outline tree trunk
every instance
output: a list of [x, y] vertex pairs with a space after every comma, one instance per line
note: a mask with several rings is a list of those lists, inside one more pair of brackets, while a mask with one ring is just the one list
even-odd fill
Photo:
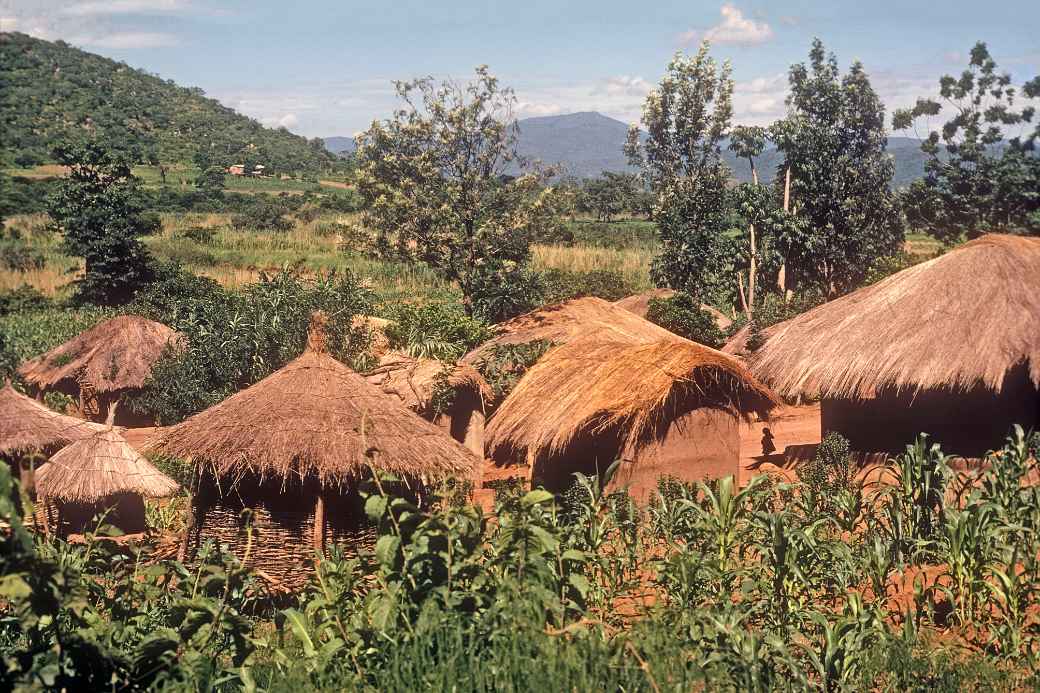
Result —
[[[778, 287], [784, 298], [785, 303], [789, 302], [792, 295], [790, 288], [790, 282], [787, 273], [787, 257], [785, 256], [778, 275]], [[783, 208], [785, 213], [790, 211], [790, 193], [791, 173], [790, 166], [788, 166], [785, 173], [784, 197]]]
[[[755, 226], [752, 222], [749, 226], [750, 253], [749, 264], [748, 290], [745, 303], [745, 312], [749, 322], [753, 319], [753, 315], [755, 304], [756, 284], [757, 276], [757, 250]], [[757, 174], [757, 170], [754, 164], [753, 158], [749, 157], [749, 161], [754, 185], [758, 186], [759, 183]]]

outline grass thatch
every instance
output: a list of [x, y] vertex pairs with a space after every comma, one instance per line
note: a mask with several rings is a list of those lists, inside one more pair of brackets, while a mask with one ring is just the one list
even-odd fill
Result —
[[0, 391], [0, 454], [16, 454], [31, 451], [42, 451], [63, 446], [103, 430], [104, 426], [54, 412], [42, 404], [16, 391], [9, 382]]
[[[616, 301], [613, 305], [645, 318], [648, 312], [650, 299], [667, 299], [675, 296], [676, 292], [672, 289], [658, 288], [629, 296]], [[732, 325], [732, 319], [712, 306], [702, 303], [699, 308], [711, 315], [719, 329], [725, 331]]]
[[418, 413], [427, 413], [438, 382], [442, 379], [446, 386], [457, 394], [466, 393], [473, 394], [481, 403], [489, 403], [494, 397], [493, 390], [476, 369], [466, 364], [448, 364], [432, 359], [418, 359], [399, 352], [389, 352], [382, 356], [377, 367], [365, 373], [365, 379], [385, 393], [396, 397], [408, 408]]
[[471, 475], [479, 459], [434, 424], [426, 421], [328, 354], [323, 329], [323, 316], [316, 314], [307, 348], [301, 356], [263, 380], [160, 434], [148, 447], [181, 458], [208, 461], [218, 476], [234, 478], [249, 471], [263, 477], [315, 476], [327, 485], [361, 476], [368, 467], [400, 475], [425, 478]]
[[623, 455], [634, 455], [640, 448], [664, 435], [671, 420], [700, 407], [720, 408], [746, 418], [752, 411], [765, 415], [779, 400], [753, 378], [748, 370], [733, 358], [696, 343], [674, 338], [640, 344], [596, 334], [553, 349], [526, 373], [492, 419], [487, 431], [487, 448], [492, 454], [500, 447], [527, 454], [529, 459], [544, 453], [554, 455], [563, 451], [579, 434], [617, 430]]
[[677, 339], [676, 335], [621, 307], [596, 297], [585, 297], [537, 309], [502, 323], [496, 327], [496, 336], [462, 358], [464, 363], [475, 364], [490, 353], [495, 346], [522, 344], [540, 340], [545, 340], [562, 345], [576, 338], [598, 334], [632, 343], [647, 343], [663, 339]]
[[179, 488], [177, 483], [162, 473], [136, 451], [109, 425], [105, 430], [71, 444], [57, 453], [37, 471], [35, 483], [39, 497], [52, 501], [72, 503], [95, 503], [118, 494], [136, 494], [147, 497], [163, 497], [173, 495]]
[[96, 394], [142, 387], [156, 362], [176, 334], [169, 327], [139, 316], [125, 315], [105, 321], [38, 357], [24, 363], [17, 371], [27, 384], [43, 389], [50, 388], [64, 382], [70, 385], [88, 384]]
[[937, 258], [909, 268], [876, 283], [765, 330], [766, 343], [751, 356], [750, 365], [757, 376], [786, 396], [805, 395], [839, 398], [869, 398], [885, 387], [914, 392], [930, 389], [966, 390], [980, 384], [999, 392], [1010, 369], [1027, 364], [1030, 379], [1040, 387], [1040, 239], [1001, 235], [988, 235], [965, 244]]

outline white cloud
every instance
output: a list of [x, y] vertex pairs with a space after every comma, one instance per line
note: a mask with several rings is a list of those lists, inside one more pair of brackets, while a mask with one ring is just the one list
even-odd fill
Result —
[[563, 110], [562, 106], [556, 103], [545, 103], [522, 101], [517, 102], [514, 114], [518, 117], [533, 117], [548, 116], [560, 114]]
[[618, 76], [607, 78], [600, 87], [593, 91], [611, 96], [631, 96], [643, 98], [652, 90], [653, 86], [644, 77], [619, 75]]
[[167, 47], [178, 45], [179, 41], [177, 37], [171, 34], [159, 32], [112, 32], [96, 36], [70, 37], [69, 42], [74, 44], [95, 47], [117, 49], [129, 49]]
[[272, 127], [282, 127], [290, 129], [298, 125], [299, 119], [295, 113], [288, 113], [280, 116], [272, 116], [264, 117], [260, 119], [265, 126]]
[[705, 30], [692, 29], [680, 35], [680, 40], [684, 43], [690, 43], [696, 40], [706, 40], [714, 44], [754, 45], [763, 43], [771, 39], [775, 33], [767, 22], [757, 22], [745, 16], [741, 10], [734, 5], [727, 3], [721, 6], [720, 11], [723, 20], [717, 25]]
[[60, 10], [60, 14], [72, 16], [95, 16], [129, 14], [143, 14], [164, 13], [184, 11], [189, 8], [189, 4], [183, 0], [96, 0], [88, 2], [75, 2]]

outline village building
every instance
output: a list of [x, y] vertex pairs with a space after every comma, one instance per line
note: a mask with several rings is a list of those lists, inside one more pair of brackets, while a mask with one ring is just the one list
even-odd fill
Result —
[[326, 316], [315, 313], [304, 354], [266, 378], [160, 434], [150, 448], [196, 463], [196, 479], [192, 494], [192, 512], [181, 555], [191, 557], [208, 538], [227, 546], [242, 560], [276, 584], [293, 585], [305, 580], [316, 557], [323, 556], [329, 541], [349, 547], [370, 537], [357, 484], [374, 473], [393, 474], [418, 497], [431, 484], [449, 477], [471, 479], [481, 459], [434, 424], [427, 421], [328, 354], [324, 328]]
[[835, 431], [849, 439], [853, 449], [863, 452], [898, 453], [920, 433], [928, 433], [946, 452], [970, 458], [1000, 447], [1013, 424], [1029, 429], [1040, 425], [1040, 289], [1040, 238], [989, 234], [763, 331], [764, 344], [749, 355], [751, 371], [786, 397], [820, 398], [822, 432]]
[[[102, 322], [59, 346], [21, 365], [17, 372], [29, 387], [38, 395], [51, 391], [61, 392], [76, 399], [79, 412], [86, 418], [100, 422], [110, 407], [126, 394], [143, 387], [156, 363], [177, 340], [176, 332], [157, 322], [136, 315], [123, 315]], [[117, 415], [116, 424], [124, 426], [153, 425], [151, 421], [123, 407]]]
[[39, 468], [36, 475], [36, 488], [43, 528], [62, 537], [94, 530], [99, 516], [103, 523], [117, 527], [127, 534], [146, 532], [144, 497], [159, 498], [171, 496], [178, 491], [179, 485], [161, 472], [131, 447], [111, 426], [112, 415], [104, 429], [64, 447]]
[[474, 367], [464, 364], [447, 364], [437, 360], [415, 358], [399, 352], [391, 351], [380, 357], [378, 366], [365, 373], [366, 380], [387, 394], [396, 398], [412, 411], [441, 427], [456, 440], [482, 458], [484, 445], [485, 412], [493, 397], [492, 388]]
[[67, 445], [104, 430], [103, 426], [58, 413], [16, 390], [9, 381], [0, 390], [0, 457], [11, 467], [12, 475], [18, 478], [23, 489], [31, 494], [34, 484], [34, 468], [37, 462]]
[[492, 418], [487, 431], [487, 454], [500, 464], [527, 464], [533, 483], [561, 492], [574, 483], [574, 473], [602, 474], [616, 461], [621, 461], [607, 488], [628, 490], [640, 503], [649, 501], [663, 476], [689, 482], [732, 476], [739, 478], [740, 422], [754, 416], [766, 417], [779, 400], [733, 358], [709, 348], [677, 337], [645, 340], [602, 331], [554, 348], [528, 370]]

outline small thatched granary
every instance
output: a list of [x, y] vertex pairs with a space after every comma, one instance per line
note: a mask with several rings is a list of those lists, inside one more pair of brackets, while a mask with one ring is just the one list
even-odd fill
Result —
[[679, 339], [676, 335], [617, 305], [596, 297], [584, 297], [540, 308], [499, 324], [494, 337], [466, 355], [462, 360], [466, 364], [476, 364], [489, 356], [495, 347], [543, 341], [560, 344], [595, 334], [609, 335], [619, 339], [638, 342], [649, 342], [662, 339]]
[[[61, 345], [21, 365], [17, 372], [27, 384], [39, 392], [55, 390], [77, 398], [81, 414], [99, 422], [109, 407], [127, 392], [141, 388], [151, 373], [152, 368], [175, 338], [174, 331], [162, 324], [135, 315], [123, 315], [102, 322]], [[118, 425], [149, 425], [153, 422], [141, 421], [127, 407], [119, 409]]]
[[1040, 423], [1040, 239], [989, 234], [764, 331], [765, 343], [750, 356], [752, 372], [783, 395], [821, 397], [822, 430], [839, 432], [849, 439], [854, 449], [864, 452], [898, 452], [920, 432], [929, 433], [947, 452], [975, 458], [1000, 445], [1014, 422], [1031, 429]]
[[0, 457], [16, 468], [21, 484], [27, 491], [31, 491], [34, 483], [32, 457], [48, 455], [66, 445], [104, 430], [104, 426], [61, 414], [18, 392], [8, 382], [0, 391]]
[[94, 517], [103, 514], [105, 523], [118, 527], [127, 533], [139, 533], [147, 530], [143, 497], [157, 498], [173, 495], [179, 488], [177, 483], [162, 473], [136, 451], [109, 425], [99, 432], [68, 445], [54, 455], [37, 471], [36, 488], [44, 517], [43, 526], [61, 536], [91, 530]]
[[[315, 314], [306, 350], [300, 357], [261, 381], [160, 434], [149, 447], [199, 464], [198, 486], [193, 495], [194, 512], [183, 549], [193, 552], [205, 538], [228, 545], [242, 560], [250, 546], [248, 561], [273, 579], [295, 581], [306, 575], [316, 551], [323, 552], [328, 540], [355, 540], [363, 517], [356, 483], [373, 469], [419, 483], [452, 476], [470, 478], [481, 460], [442, 430], [411, 411], [395, 397], [387, 395], [327, 353], [323, 314]], [[255, 530], [255, 540], [250, 544], [247, 529]]]
[[452, 437], [482, 458], [486, 406], [493, 397], [493, 391], [484, 378], [471, 366], [464, 364], [448, 364], [432, 359], [418, 359], [399, 352], [389, 352], [381, 357], [378, 366], [365, 374], [365, 379], [386, 394], [396, 397], [411, 410], [449, 432]]
[[646, 500], [656, 487], [659, 476], [669, 475], [687, 481], [739, 474], [739, 420], [755, 413], [765, 416], [778, 400], [733, 358], [701, 345], [674, 337], [647, 342], [600, 333], [554, 348], [526, 373], [489, 423], [486, 448], [497, 462], [526, 461], [531, 467], [533, 479], [556, 491], [570, 486], [575, 472], [590, 474], [604, 471], [616, 460], [623, 461], [611, 483], [615, 487], [626, 487], [638, 500]]
[[[629, 296], [616, 301], [614, 305], [644, 318], [646, 317], [649, 309], [649, 302], [653, 299], [665, 299], [673, 297], [676, 293], [673, 289], [659, 288]], [[700, 306], [701, 310], [711, 315], [719, 329], [725, 331], [732, 325], [732, 320], [719, 310], [703, 302]]]

